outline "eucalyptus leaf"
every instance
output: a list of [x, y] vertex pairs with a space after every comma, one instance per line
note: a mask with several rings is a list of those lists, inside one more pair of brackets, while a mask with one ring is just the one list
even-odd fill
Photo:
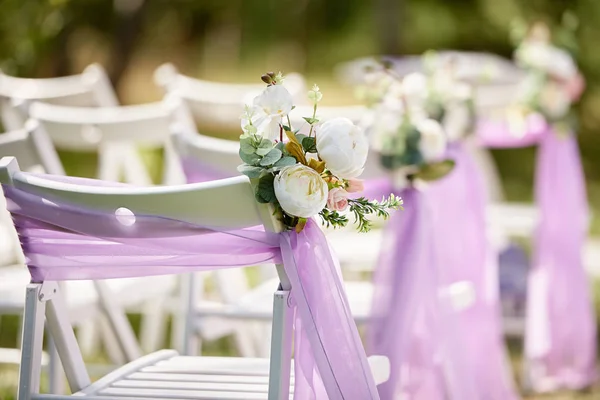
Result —
[[274, 147], [274, 143], [269, 140], [265, 138], [263, 138], [260, 143], [257, 149], [256, 148], [256, 153], [260, 156], [264, 156], [269, 153], [272, 148]]
[[257, 165], [261, 159], [261, 157], [254, 153], [249, 154], [243, 152], [240, 148], [239, 154], [240, 158], [247, 164], [252, 165]]
[[241, 165], [237, 167], [238, 172], [239, 172], [247, 176], [252, 179], [257, 178], [259, 178], [262, 173], [264, 170], [264, 168], [259, 167], [246, 164]]
[[316, 142], [316, 138], [312, 137], [304, 137], [302, 141], [301, 141], [303, 149], [307, 152], [312, 153], [316, 153], [317, 151]]
[[251, 154], [255, 153], [256, 149], [253, 144], [253, 141], [251, 137], [247, 137], [240, 140], [240, 151], [246, 154]]
[[320, 121], [318, 118], [303, 117], [304, 120], [308, 123], [312, 125]]
[[305, 138], [309, 136], [302, 134], [300, 134], [296, 133], [296, 137], [299, 142], [300, 142], [301, 144], [304, 139]]
[[452, 171], [455, 165], [454, 160], [446, 160], [438, 162], [424, 165], [415, 175], [415, 177], [425, 181], [432, 181], [437, 180], [442, 178], [448, 174]]
[[259, 202], [263, 203], [267, 203], [274, 202], [276, 199], [274, 188], [274, 184], [273, 186], [275, 176], [271, 174], [267, 174], [260, 178], [256, 188], [256, 198]]
[[269, 153], [264, 156], [260, 162], [261, 167], [262, 166], [267, 166], [275, 164], [282, 156], [282, 151], [276, 148], [274, 148], [269, 151]]
[[281, 168], [287, 166], [295, 165], [297, 162], [297, 161], [294, 157], [287, 156], [283, 157], [273, 165], [276, 167]]

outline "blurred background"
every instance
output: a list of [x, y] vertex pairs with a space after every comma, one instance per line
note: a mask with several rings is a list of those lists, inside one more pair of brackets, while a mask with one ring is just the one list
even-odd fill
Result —
[[[600, 163], [594, 162], [600, 158], [600, 113], [594, 112], [600, 105], [600, 52], [595, 50], [600, 34], [600, 2], [593, 0], [314, 0], [88, 0], [1, 0], [0, 5], [0, 67], [5, 73], [26, 77], [48, 77], [79, 73], [90, 63], [99, 62], [107, 68], [123, 105], [159, 100], [161, 93], [152, 83], [152, 75], [156, 67], [165, 62], [173, 62], [182, 73], [206, 79], [222, 81], [256, 82], [266, 70], [296, 71], [305, 74], [309, 83], [318, 82], [325, 94], [324, 104], [348, 104], [356, 102], [352, 91], [335, 81], [333, 69], [340, 62], [377, 54], [419, 54], [429, 49], [451, 49], [492, 52], [511, 58], [512, 48], [510, 37], [511, 22], [518, 18], [528, 21], [540, 19], [557, 25], [566, 10], [578, 17], [580, 24], [577, 32], [578, 62], [587, 80], [587, 89], [578, 107], [580, 122], [579, 137], [591, 204], [600, 204]], [[534, 149], [499, 150], [493, 153], [499, 163], [509, 200], [531, 200], [534, 156]], [[64, 159], [68, 172], [86, 175], [84, 165], [74, 170], [76, 159]], [[202, 132], [236, 137], [237, 132]], [[594, 233], [600, 232], [600, 226], [596, 221], [593, 228]]]
[[[594, 110], [600, 109], [600, 53], [597, 48], [600, 31], [600, 2], [595, 0], [260, 0], [0, 0], [0, 67], [5, 74], [26, 77], [52, 77], [79, 73], [89, 64], [97, 62], [105, 66], [123, 105], [158, 101], [162, 95], [152, 78], [155, 68], [170, 61], [184, 74], [208, 80], [259, 83], [261, 74], [268, 70], [303, 73], [309, 85], [318, 82], [324, 94], [324, 105], [337, 105], [357, 103], [352, 89], [335, 80], [334, 67], [341, 62], [378, 54], [399, 55], [419, 54], [430, 49], [491, 52], [510, 58], [514, 49], [510, 39], [511, 24], [516, 18], [530, 21], [541, 19], [552, 25], [559, 24], [564, 12], [569, 10], [580, 20], [577, 35], [577, 61], [587, 81], [587, 88], [577, 108], [580, 126], [578, 131], [590, 203], [595, 212], [592, 235], [600, 235], [600, 114]], [[493, 154], [498, 163], [508, 199], [512, 201], [532, 201], [535, 149], [495, 150]], [[96, 161], [93, 156], [61, 152], [67, 174], [93, 176]], [[207, 128], [201, 133], [235, 139], [240, 132], [220, 132]], [[159, 174], [156, 154], [150, 154], [145, 157], [149, 164], [155, 164], [155, 175]], [[14, 336], [5, 323], [0, 329], [0, 339]], [[588, 397], [552, 397], [558, 399], [597, 399], [593, 393]], [[0, 369], [0, 387], [3, 373]]]
[[[27, 77], [49, 77], [80, 73], [89, 63], [98, 62], [106, 66], [123, 105], [159, 100], [161, 93], [152, 83], [152, 75], [156, 67], [165, 62], [173, 62], [183, 74], [218, 81], [258, 82], [259, 76], [267, 70], [295, 71], [306, 75], [309, 85], [317, 81], [325, 94], [324, 105], [356, 103], [352, 90], [338, 83], [332, 73], [338, 63], [361, 57], [382, 54], [419, 54], [430, 49], [450, 49], [491, 52], [511, 58], [513, 47], [510, 40], [511, 23], [516, 19], [528, 21], [542, 19], [552, 25], [559, 23], [564, 12], [569, 11], [578, 17], [580, 24], [577, 32], [578, 62], [587, 80], [587, 89], [578, 107], [580, 122], [579, 137], [591, 204], [600, 204], [600, 163], [594, 162], [600, 158], [600, 114], [593, 111], [600, 106], [600, 54], [595, 47], [600, 36], [600, 2], [592, 0], [302, 0], [85, 0], [1, 0], [0, 5], [0, 67], [6, 74]], [[531, 200], [534, 159], [534, 149], [498, 150], [493, 154], [498, 161], [509, 200]], [[64, 159], [67, 172], [86, 175], [86, 169], [75, 156]], [[238, 132], [202, 132], [235, 138]], [[600, 223], [593, 226], [593, 233], [600, 233]]]

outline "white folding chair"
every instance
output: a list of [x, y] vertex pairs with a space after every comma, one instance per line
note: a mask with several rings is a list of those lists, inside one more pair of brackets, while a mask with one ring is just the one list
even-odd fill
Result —
[[[91, 399], [120, 398], [152, 399], [159, 398], [176, 399], [259, 399], [280, 400], [290, 398], [291, 374], [291, 320], [287, 315], [290, 309], [287, 304], [291, 286], [282, 265], [277, 265], [277, 270], [282, 282], [274, 296], [271, 359], [204, 357], [179, 357], [175, 351], [163, 350], [138, 359], [92, 383], [88, 375], [70, 324], [61, 291], [56, 282], [48, 281], [31, 284], [27, 286], [23, 333], [23, 346], [19, 382], [19, 400], [40, 399], [66, 399], [70, 396], [39, 395], [41, 357], [44, 317], [50, 333], [56, 344], [74, 398], [86, 396]], [[0, 180], [3, 184], [31, 190], [40, 195], [77, 205], [97, 207], [107, 210], [115, 210], [125, 207], [133, 213], [164, 216], [223, 229], [249, 227], [260, 225], [271, 231], [277, 231], [279, 226], [269, 209], [257, 206], [248, 179], [243, 176], [204, 184], [164, 187], [135, 188], [89, 186], [47, 179], [43, 176], [33, 176], [20, 172], [16, 159], [8, 157], [0, 160]], [[384, 358], [370, 359], [377, 384], [388, 380], [389, 366]], [[121, 313], [111, 313], [108, 318], [114, 323], [125, 316]], [[130, 327], [118, 333], [132, 335]]]
[[[155, 350], [163, 338], [160, 334], [164, 318], [160, 311], [165, 298], [173, 293], [176, 283], [175, 279], [150, 277], [152, 278], [113, 280], [106, 283], [98, 282], [94, 285], [90, 281], [69, 282], [65, 285], [67, 304], [71, 322], [83, 328], [80, 332], [87, 354], [97, 351], [93, 337], [94, 334], [92, 322], [99, 324], [104, 344], [113, 363], [120, 365], [138, 356], [141, 352], [135, 339], [124, 344], [119, 342], [110, 328], [104, 321], [101, 311], [111, 312], [108, 308], [111, 304], [106, 302], [105, 296], [112, 297], [111, 301], [129, 309], [145, 304], [151, 304], [153, 311], [146, 313], [142, 323], [142, 343], [145, 349]], [[29, 120], [24, 129], [0, 135], [0, 157], [16, 156], [25, 171], [46, 172], [55, 175], [64, 175], [64, 171], [50, 140], [35, 120]], [[1, 238], [3, 244], [9, 242], [13, 245], [10, 250], [10, 266], [0, 268], [0, 314], [21, 315], [25, 305], [21, 290], [29, 281], [29, 275], [23, 266], [24, 262], [13, 226], [2, 198], [1, 205], [2, 230], [7, 232]], [[0, 363], [14, 361], [14, 350], [2, 349], [0, 357]], [[56, 387], [59, 383], [52, 380], [52, 386]]]
[[[73, 107], [115, 107], [120, 104], [103, 67], [98, 64], [92, 64], [85, 69], [82, 74], [63, 77], [38, 79], [11, 77], [0, 72], [0, 112], [5, 129], [10, 130], [22, 128], [29, 115], [31, 103], [38, 102]], [[98, 150], [100, 158], [104, 160], [112, 160], [112, 162], [101, 162], [101, 168], [106, 168], [106, 171], [100, 169], [97, 176], [110, 176], [114, 171], [113, 165], [124, 165], [129, 177], [137, 179], [131, 183], [142, 184], [149, 181], [142, 167], [143, 163], [140, 156], [135, 148], [127, 143], [114, 143], [105, 145], [98, 149], [88, 146], [68, 146], [67, 149], [78, 151], [91, 151]], [[61, 150], [60, 143], [55, 143], [56, 147]]]
[[[251, 104], [253, 98], [264, 90], [264, 84], [259, 82], [255, 84], [240, 84], [216, 82], [197, 79], [180, 74], [172, 64], [164, 64], [155, 71], [154, 77], [155, 83], [165, 92], [177, 96], [185, 101], [194, 119], [199, 126], [201, 131], [212, 132], [214, 131], [236, 133], [240, 131], [239, 117], [243, 110], [244, 104]], [[299, 74], [291, 73], [286, 75], [286, 79], [284, 83], [294, 98], [294, 104], [301, 105], [307, 102], [306, 94], [307, 90], [304, 78]]]
[[151, 185], [152, 181], [146, 167], [138, 155], [132, 157], [131, 151], [138, 147], [165, 148], [165, 166], [163, 182], [167, 183], [173, 174], [169, 141], [169, 126], [177, 114], [184, 112], [178, 99], [166, 99], [161, 102], [139, 105], [95, 108], [72, 107], [53, 105], [39, 102], [31, 105], [29, 113], [45, 130], [57, 148], [80, 151], [99, 151], [98, 179], [119, 181], [123, 173], [126, 182], [139, 185]]
[[28, 117], [28, 108], [31, 102], [40, 101], [62, 105], [86, 107], [118, 106], [118, 101], [104, 68], [98, 64], [92, 64], [85, 69], [82, 74], [55, 78], [34, 79], [15, 77], [0, 73], [0, 112], [5, 130], [15, 130], [23, 127]]

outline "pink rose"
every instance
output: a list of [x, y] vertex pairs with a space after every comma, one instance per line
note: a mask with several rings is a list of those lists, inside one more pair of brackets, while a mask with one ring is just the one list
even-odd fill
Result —
[[341, 188], [337, 187], [330, 190], [328, 195], [327, 206], [330, 210], [335, 211], [344, 211], [348, 206], [348, 192]]
[[354, 179], [349, 179], [347, 182], [347, 186], [346, 191], [350, 193], [361, 192], [364, 190], [364, 185], [363, 180], [352, 178]]
[[584, 77], [579, 73], [574, 77], [566, 82], [564, 87], [569, 97], [573, 102], [579, 100], [585, 88], [586, 83]]

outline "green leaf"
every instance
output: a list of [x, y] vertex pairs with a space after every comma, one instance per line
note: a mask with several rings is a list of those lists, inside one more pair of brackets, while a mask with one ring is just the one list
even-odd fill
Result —
[[275, 176], [272, 174], [267, 174], [260, 178], [258, 184], [256, 188], [256, 198], [259, 202], [264, 203], [270, 203], [276, 201], [276, 198], [273, 184]]
[[267, 166], [275, 164], [282, 156], [282, 151], [276, 148], [272, 148], [269, 153], [264, 156], [260, 162], [261, 167], [262, 166]]
[[256, 149], [253, 144], [253, 141], [251, 137], [246, 137], [240, 140], [240, 151], [246, 154], [251, 154], [255, 153]]
[[246, 164], [242, 164], [237, 167], [238, 172], [239, 172], [247, 176], [252, 179], [256, 178], [260, 178], [259, 177], [264, 170], [263, 168], [250, 165]]
[[304, 137], [302, 141], [302, 146], [306, 152], [313, 153], [317, 153], [316, 142], [316, 138], [314, 137]]
[[283, 157], [273, 165], [276, 167], [281, 168], [287, 166], [295, 165], [297, 162], [297, 161], [294, 157], [287, 156]]
[[256, 151], [256, 153], [260, 156], [264, 156], [269, 153], [274, 146], [274, 145], [269, 139], [263, 138]]
[[312, 125], [319, 122], [320, 120], [318, 118], [304, 117], [302, 118], [308, 123]]
[[309, 136], [303, 134], [299, 134], [295, 132], [297, 140], [301, 143], [302, 143], [303, 139]]
[[415, 175], [415, 177], [425, 181], [432, 181], [437, 180], [442, 178], [451, 172], [455, 165], [454, 160], [445, 160], [443, 161], [424, 165]]
[[249, 154], [243, 152], [240, 148], [239, 154], [240, 158], [247, 164], [252, 165], [257, 165], [261, 159], [261, 157], [254, 153]]

